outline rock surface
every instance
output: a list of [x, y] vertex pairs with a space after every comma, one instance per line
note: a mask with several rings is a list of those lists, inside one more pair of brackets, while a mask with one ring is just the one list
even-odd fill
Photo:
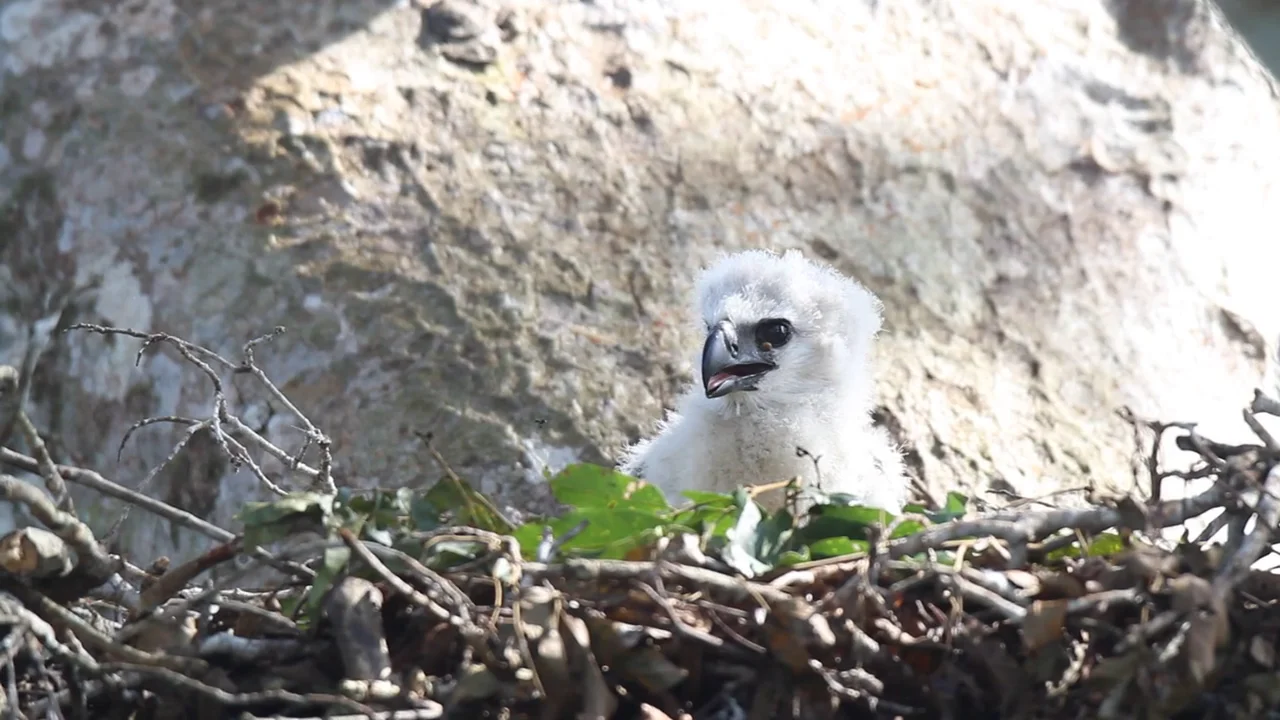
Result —
[[[1001, 486], [1029, 496], [1088, 483], [1125, 488], [1133, 484], [1132, 437], [1117, 408], [1166, 419], [1195, 419], [1222, 436], [1240, 432], [1239, 409], [1273, 360], [1280, 328], [1274, 297], [1280, 130], [1272, 81], [1206, 3], [1187, 0], [782, 2], [443, 0], [433, 3], [363, 1], [11, 0], [0, 8], [0, 304], [0, 363], [20, 360], [32, 323], [91, 321], [176, 333], [235, 357], [244, 341], [284, 324], [290, 332], [258, 353], [271, 377], [334, 438], [340, 483], [425, 486], [439, 475], [418, 438], [425, 431], [457, 469], [516, 508], [543, 507], [542, 471], [576, 459], [605, 461], [653, 423], [689, 372], [698, 341], [683, 308], [696, 269], [723, 248], [796, 247], [830, 260], [866, 283], [885, 300], [887, 330], [878, 352], [885, 421], [911, 450], [909, 462], [933, 492]], [[146, 415], [208, 415], [210, 383], [170, 353], [150, 353], [135, 367], [136, 343], [78, 333], [51, 336], [33, 392], [34, 411], [63, 461], [86, 463], [132, 487], [169, 454], [181, 428], [145, 427], [115, 459], [124, 430]], [[230, 471], [212, 446], [185, 451], [147, 490], [222, 524], [260, 490], [247, 471]], [[301, 444], [295, 421], [241, 376], [226, 376], [228, 399], [254, 425], [291, 451]], [[135, 552], [186, 555], [205, 543], [134, 512], [125, 538]], [[116, 507], [101, 505], [95, 527], [108, 525]]]

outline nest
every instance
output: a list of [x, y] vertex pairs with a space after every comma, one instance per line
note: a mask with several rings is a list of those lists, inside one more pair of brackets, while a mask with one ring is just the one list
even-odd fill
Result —
[[[1228, 446], [1201, 436], [1193, 425], [1130, 421], [1150, 436], [1150, 497], [1093, 498], [1083, 507], [1057, 508], [1038, 503], [974, 511], [963, 496], [912, 506], [896, 517], [825, 496], [804, 511], [763, 512], [750, 488], [731, 495], [698, 494], [687, 507], [671, 508], [649, 487], [604, 468], [577, 465], [551, 482], [568, 511], [517, 527], [459, 478], [424, 438], [445, 477], [431, 490], [358, 493], [334, 487], [328, 439], [270, 381], [254, 362], [254, 349], [280, 332], [248, 343], [238, 363], [169, 335], [78, 325], [92, 332], [137, 337], [146, 349], [166, 345], [206, 373], [215, 386], [210, 418], [147, 418], [129, 431], [162, 421], [188, 428], [171, 457], [196, 433], [207, 433], [234, 464], [251, 469], [276, 497], [246, 507], [236, 534], [88, 470], [54, 463], [22, 406], [33, 363], [0, 371], [0, 466], [38, 476], [44, 487], [0, 472], [0, 493], [40, 522], [0, 538], [0, 631], [4, 712], [15, 718], [526, 718], [750, 720], [772, 718], [1237, 718], [1280, 712], [1276, 643], [1280, 581], [1252, 566], [1269, 551], [1280, 512], [1280, 447], [1255, 416], [1280, 413], [1277, 403], [1258, 392], [1244, 415], [1258, 442]], [[95, 491], [209, 537], [208, 551], [181, 565], [159, 559], [141, 568], [114, 554], [76, 514], [67, 484]], [[295, 413], [315, 462], [272, 445], [239, 420], [221, 392], [225, 373], [252, 374], [275, 402]], [[1161, 482], [1171, 476], [1208, 481], [1206, 491], [1187, 499], [1161, 499]], [[1161, 468], [1156, 450], [1167, 434], [1194, 461], [1185, 472]], [[1166, 531], [1209, 512], [1217, 514], [1200, 536], [1165, 541]], [[276, 457], [307, 489], [289, 490], [260, 467], [265, 456]], [[10, 436], [24, 441], [26, 453], [9, 447]]]

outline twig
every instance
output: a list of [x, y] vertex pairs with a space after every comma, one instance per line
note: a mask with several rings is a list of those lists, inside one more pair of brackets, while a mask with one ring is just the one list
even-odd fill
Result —
[[218, 565], [232, 560], [242, 550], [242, 543], [237, 540], [227, 543], [221, 544], [177, 566], [170, 568], [141, 593], [139, 613], [148, 613], [166, 602], [194, 580], [197, 576]]
[[1161, 613], [1150, 620], [1129, 629], [1125, 636], [1116, 646], [1116, 655], [1122, 655], [1137, 647], [1146, 643], [1151, 639], [1161, 634], [1177, 623], [1181, 619], [1181, 613], [1172, 610], [1168, 610]]
[[724, 641], [719, 638], [691, 627], [680, 619], [674, 608], [669, 600], [659, 595], [657, 591], [642, 581], [636, 580], [632, 584], [642, 591], [656, 606], [660, 608], [669, 619], [679, 635], [699, 642], [713, 648], [719, 649], [724, 646]]
[[90, 529], [75, 516], [58, 509], [51, 498], [38, 487], [7, 474], [0, 474], [0, 499], [26, 506], [39, 521], [76, 551], [80, 567], [100, 584], [119, 570], [121, 562], [111, 559], [98, 543]]
[[95, 674], [99, 673], [98, 662], [82, 648], [76, 649], [70, 648], [58, 641], [54, 628], [42, 618], [27, 608], [12, 594], [0, 591], [0, 611], [20, 618], [28, 631], [48, 650], [55, 655], [71, 663], [78, 665]]
[[576, 537], [589, 526], [589, 519], [584, 519], [557, 538], [549, 525], [543, 528], [542, 536], [535, 552], [535, 557], [538, 562], [549, 562], [558, 555], [559, 551], [562, 546]]
[[[145, 491], [162, 469], [168, 466], [189, 443], [196, 433], [202, 429], [208, 427], [208, 421], [200, 421], [176, 417], [167, 416], [155, 418], [147, 418], [131, 427], [125, 434], [118, 447], [117, 461], [119, 461], [126, 443], [133, 431], [147, 424], [163, 421], [168, 422], [186, 422], [191, 425], [185, 434], [172, 448], [167, 456], [159, 463], [152, 467], [137, 485], [135, 491], [140, 493]], [[108, 538], [114, 538], [129, 516], [133, 505], [125, 504], [124, 508], [104, 537]]]
[[548, 581], [567, 580], [578, 582], [596, 582], [602, 580], [629, 581], [651, 577], [655, 572], [666, 582], [675, 582], [715, 593], [739, 602], [751, 602], [758, 598], [772, 604], [787, 604], [797, 601], [791, 594], [765, 584], [742, 580], [711, 570], [662, 562], [588, 559], [574, 558], [555, 565], [524, 563], [524, 573], [534, 579], [544, 579]]
[[[137, 354], [136, 362], [140, 363], [143, 353], [152, 345], [163, 343], [173, 346], [181, 356], [202, 372], [213, 384], [214, 398], [213, 412], [207, 420], [207, 427], [213, 434], [215, 441], [234, 466], [248, 465], [255, 475], [271, 492], [281, 495], [287, 494], [269, 480], [239, 443], [233, 444], [223, 425], [244, 425], [238, 422], [233, 423], [221, 377], [204, 358], [234, 372], [248, 372], [263, 381], [271, 394], [291, 409], [308, 427], [309, 434], [314, 428], [266, 377], [252, 360], [252, 346], [284, 331], [278, 327], [276, 333], [250, 342], [245, 347], [245, 363], [237, 365], [210, 350], [166, 333], [148, 333], [130, 329], [110, 327], [88, 323], [76, 323], [66, 330], [86, 330], [105, 335], [121, 335], [142, 339], [143, 343]], [[336, 492], [331, 479], [327, 475], [321, 480], [328, 492]], [[325, 458], [329, 461], [327, 453], [328, 439], [320, 435], [326, 453]]]
[[454, 612], [470, 623], [475, 611], [475, 607], [471, 599], [450, 581], [400, 550], [375, 543], [366, 543], [361, 545], [374, 555], [387, 557], [402, 564], [406, 570], [432, 589], [427, 592], [430, 597], [445, 596]]
[[1273, 453], [1280, 453], [1280, 446], [1275, 439], [1256, 417], [1254, 413], [1244, 409], [1242, 416], [1246, 423], [1265, 445], [1267, 449]]
[[[446, 477], [455, 487], [462, 488], [467, 486], [466, 482], [459, 476], [445, 458], [434, 446], [434, 436], [430, 433], [417, 433], [417, 435], [427, 448], [428, 452], [444, 472]], [[515, 527], [513, 523], [487, 498], [470, 493], [463, 492], [462, 494], [468, 504], [475, 502], [480, 503], [486, 512], [496, 517], [501, 518], [504, 524], [509, 527]], [[470, 507], [467, 512], [475, 512]]]
[[338, 534], [355, 555], [381, 577], [394, 589], [416, 604], [431, 612], [439, 621], [461, 626], [467, 624], [465, 619], [449, 611], [427, 595], [420, 592], [390, 571], [349, 529], [341, 528]]
[[133, 672], [153, 677], [171, 686], [194, 692], [218, 704], [230, 707], [245, 707], [266, 704], [287, 704], [295, 706], [308, 706], [317, 705], [333, 707], [342, 707], [367, 717], [377, 714], [373, 709], [341, 695], [316, 693], [300, 694], [284, 690], [270, 690], [248, 693], [231, 693], [206, 684], [184, 674], [161, 666], [131, 663], [104, 663], [101, 667], [104, 672]]
[[703, 607], [714, 624], [723, 632], [735, 641], [753, 653], [760, 655], [767, 654], [767, 649], [742, 635], [720, 616], [720, 612], [735, 610], [704, 601], [699, 601], [699, 606]]
[[950, 571], [941, 571], [936, 566], [933, 570], [938, 571], [938, 579], [944, 587], [949, 587], [966, 600], [976, 602], [991, 608], [1007, 619], [1016, 623], [1022, 621], [1026, 615], [1026, 610], [1022, 607], [987, 589], [969, 581], [957, 573]]
[[1113, 605], [1134, 605], [1139, 604], [1145, 600], [1146, 596], [1139, 588], [1123, 588], [1114, 590], [1096, 592], [1082, 597], [1072, 599], [1066, 603], [1066, 611], [1069, 615], [1095, 611], [1104, 611]]
[[1280, 417], [1280, 402], [1268, 396], [1259, 389], [1254, 388], [1254, 396], [1250, 408], [1251, 412], [1265, 414]]
[[86, 330], [105, 335], [123, 335], [138, 338], [144, 341], [137, 354], [135, 364], [139, 365], [146, 350], [153, 345], [167, 343], [174, 347], [180, 355], [202, 372], [212, 382], [214, 393], [214, 403], [213, 412], [209, 419], [209, 428], [213, 432], [215, 441], [234, 465], [238, 464], [240, 460], [227, 445], [225, 432], [222, 425], [229, 413], [222, 380], [218, 373], [204, 360], [196, 355], [202, 355], [211, 360], [226, 365], [230, 363], [209, 350], [167, 333], [146, 333], [130, 329], [117, 328], [88, 323], [77, 323], [68, 327], [64, 332], [75, 330]]
[[267, 564], [293, 567], [293, 563], [286, 562], [293, 558], [302, 557], [312, 557], [336, 545], [335, 541], [327, 539], [309, 542], [305, 542], [281, 551], [278, 555], [258, 556], [256, 562], [228, 573], [210, 584], [210, 586], [185, 597], [180, 601], [159, 608], [135, 618], [135, 622], [120, 629], [116, 635], [116, 642], [123, 642], [147, 629], [148, 623], [169, 623], [212, 600], [228, 586], [260, 568], [260, 564]]
[[1269, 471], [1259, 494], [1256, 509], [1257, 520], [1253, 529], [1236, 550], [1222, 565], [1213, 581], [1213, 589], [1220, 598], [1225, 599], [1242, 579], [1248, 574], [1253, 563], [1267, 551], [1273, 534], [1280, 519], [1280, 476], [1280, 464], [1275, 464]]
[[260, 381], [274, 400], [295, 416], [302, 424], [307, 439], [316, 443], [320, 450], [321, 457], [317, 480], [325, 493], [336, 494], [337, 489], [332, 476], [331, 440], [315, 426], [307, 416], [272, 382], [255, 362], [254, 351], [257, 345], [271, 341], [287, 331], [283, 326], [278, 326], [270, 333], [251, 340], [243, 346], [243, 362], [240, 369], [248, 372]]
[[252, 474], [271, 492], [281, 497], [288, 496], [288, 492], [269, 479], [265, 473], [243, 445], [234, 436], [226, 435], [226, 442], [237, 454], [243, 463], [248, 466]]
[[[445, 716], [443, 706], [431, 702], [431, 707], [406, 710], [397, 710], [377, 712], [370, 714], [361, 714], [327, 715], [323, 718], [318, 716], [307, 718], [291, 718], [287, 720], [437, 720]], [[270, 716], [246, 715], [247, 720], [284, 720], [282, 716], [276, 715]]]
[[56, 507], [60, 508], [73, 515], [75, 514], [75, 507], [64, 480], [52, 459], [47, 447], [40, 434], [23, 409], [19, 408], [16, 419], [18, 426], [31, 450], [38, 462], [38, 470], [55, 502]]
[[228, 424], [234, 431], [243, 435], [250, 440], [259, 448], [278, 459], [292, 470], [301, 473], [310, 479], [315, 480], [320, 477], [320, 471], [302, 462], [301, 458], [290, 454], [265, 438], [259, 433], [241, 421], [235, 414], [228, 415]]
[[[63, 477], [72, 482], [94, 490], [108, 496], [137, 506], [174, 523], [205, 535], [220, 542], [229, 542], [236, 539], [237, 535], [204, 520], [186, 511], [119, 485], [104, 478], [96, 472], [71, 466], [59, 465], [58, 468]], [[308, 579], [315, 578], [315, 572], [294, 563], [285, 563], [275, 560], [273, 554], [263, 548], [253, 548], [251, 554], [284, 573]], [[34, 459], [0, 446], [0, 462], [31, 472], [36, 471], [37, 463]]]
[[[1032, 513], [1016, 513], [998, 512], [979, 518], [931, 527], [911, 536], [891, 541], [888, 548], [890, 556], [896, 558], [913, 555], [941, 547], [946, 543], [964, 538], [992, 536], [1006, 541], [1016, 553], [1012, 562], [1014, 567], [1024, 565], [1027, 545], [1069, 528], [1095, 534], [1110, 528], [1125, 526], [1122, 513], [1117, 508], [1104, 506], [1079, 509], [1061, 509]], [[1191, 498], [1164, 501], [1157, 504], [1150, 513], [1151, 521], [1155, 528], [1177, 525], [1221, 505], [1228, 490], [1221, 484], [1216, 484], [1209, 489]]]
[[182, 672], [193, 673], [203, 672], [208, 666], [202, 660], [166, 655], [154, 655], [115, 641], [75, 614], [31, 588], [16, 586], [11, 590], [24, 604], [53, 624], [67, 627], [84, 643], [110, 655], [121, 658], [129, 662], [158, 667], [171, 667]]
[[[94, 490], [102, 494], [144, 509], [158, 516], [222, 542], [234, 540], [234, 534], [185, 511], [107, 480], [95, 471], [60, 464], [58, 468], [63, 477], [72, 482]], [[30, 472], [38, 472], [38, 464], [35, 459], [0, 446], [0, 462]]]
[[166, 423], [193, 426], [207, 425], [208, 421], [180, 416], [153, 416], [137, 421], [125, 431], [117, 447], [117, 463], [122, 459], [123, 451], [132, 435], [139, 429], [155, 424]]

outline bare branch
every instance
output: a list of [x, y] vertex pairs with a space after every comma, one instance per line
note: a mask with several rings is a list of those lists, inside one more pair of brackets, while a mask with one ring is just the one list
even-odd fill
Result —
[[245, 344], [243, 351], [244, 359], [241, 367], [250, 373], [262, 383], [275, 401], [279, 403], [303, 423], [307, 439], [316, 443], [320, 450], [321, 456], [320, 465], [317, 479], [323, 491], [336, 494], [337, 490], [332, 477], [332, 469], [331, 440], [314, 425], [311, 421], [266, 375], [255, 362], [254, 351], [257, 345], [270, 341], [286, 331], [284, 327], [278, 326], [271, 333], [252, 340]]
[[0, 498], [27, 507], [35, 517], [76, 551], [79, 559], [78, 564], [91, 576], [102, 582], [120, 569], [119, 560], [112, 560], [100, 546], [87, 526], [73, 515], [58, 509], [51, 498], [37, 487], [7, 474], [0, 474]]
[[[59, 464], [59, 472], [68, 480], [106, 495], [126, 502], [221, 542], [229, 542], [236, 539], [236, 535], [189, 513], [146, 495], [135, 492], [107, 480], [94, 471]], [[296, 565], [276, 562], [271, 553], [260, 547], [250, 551], [254, 556], [264, 560], [282, 572], [307, 578], [314, 578], [314, 572]], [[0, 463], [8, 464], [28, 471], [34, 471], [38, 466], [34, 459], [0, 446]]]
[[1257, 519], [1253, 530], [1244, 540], [1234, 554], [1223, 564], [1214, 580], [1214, 590], [1220, 597], [1224, 597], [1232, 591], [1249, 572], [1250, 568], [1268, 549], [1280, 517], [1280, 464], [1272, 466], [1266, 477], [1260, 493], [1255, 511]]

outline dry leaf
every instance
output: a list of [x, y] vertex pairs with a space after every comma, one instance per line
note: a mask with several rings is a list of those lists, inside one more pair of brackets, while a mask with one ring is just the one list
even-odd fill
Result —
[[1061, 638], [1065, 623], [1068, 600], [1050, 600], [1048, 601], [1035, 601], [1029, 609], [1023, 623], [1023, 644], [1027, 651], [1034, 651], [1059, 640]]
[[1191, 575], [1183, 575], [1171, 579], [1168, 584], [1172, 597], [1172, 608], [1187, 617], [1189, 622], [1183, 647], [1179, 655], [1188, 680], [1199, 687], [1216, 668], [1216, 650], [1225, 643], [1229, 636], [1229, 619], [1224, 604], [1207, 580]]
[[9, 533], [0, 539], [0, 567], [15, 575], [37, 579], [63, 576], [70, 572], [74, 566], [69, 549], [61, 538], [46, 529], [35, 527], [24, 527]]

